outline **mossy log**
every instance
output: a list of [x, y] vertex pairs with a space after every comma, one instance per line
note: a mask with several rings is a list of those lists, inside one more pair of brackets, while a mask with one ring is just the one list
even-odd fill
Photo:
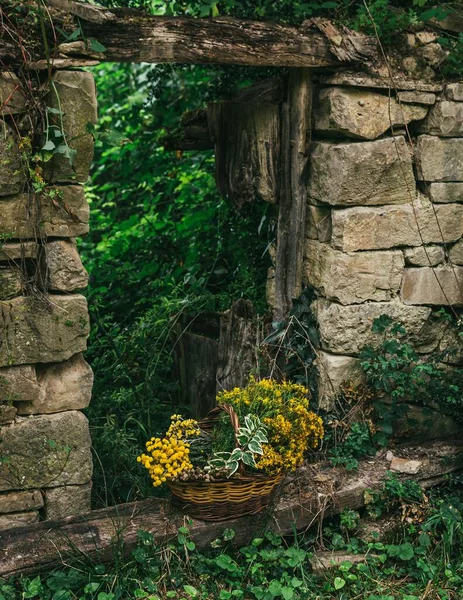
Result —
[[[185, 516], [171, 508], [168, 501], [153, 499], [97, 510], [80, 516], [4, 530], [0, 535], [0, 576], [7, 577], [71, 562], [84, 554], [102, 562], [111, 560], [121, 543], [126, 554], [137, 545], [137, 531], [144, 530], [152, 533], [157, 543], [176, 536], [178, 527], [184, 525]], [[365, 490], [380, 487], [391, 463], [384, 451], [380, 456], [361, 462], [357, 472], [349, 474], [326, 463], [305, 466], [294, 477], [288, 477], [284, 488], [272, 511], [255, 516], [244, 517], [220, 523], [207, 523], [194, 520], [190, 528], [191, 536], [199, 549], [210, 548], [210, 542], [221, 536], [225, 528], [232, 528], [236, 533], [234, 543], [239, 546], [262, 534], [265, 529], [281, 534], [292, 534], [294, 528], [304, 530], [328, 516], [339, 513], [343, 508], [360, 509], [364, 504]], [[434, 442], [423, 446], [406, 446], [395, 449], [393, 453], [421, 461], [419, 472], [411, 477], [425, 488], [442, 483], [443, 475], [462, 469], [463, 443]]]

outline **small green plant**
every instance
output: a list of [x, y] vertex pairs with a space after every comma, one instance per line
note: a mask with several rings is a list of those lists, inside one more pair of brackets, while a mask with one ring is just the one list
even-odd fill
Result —
[[236, 441], [240, 445], [231, 452], [217, 452], [207, 465], [215, 469], [228, 469], [230, 478], [239, 469], [240, 463], [253, 468], [257, 469], [254, 455], [263, 455], [262, 443], [268, 443], [268, 439], [266, 435], [267, 429], [262, 423], [257, 415], [248, 414], [244, 418], [244, 424], [240, 426], [236, 435]]
[[342, 442], [334, 446], [329, 452], [329, 458], [331, 463], [336, 466], [343, 466], [348, 470], [354, 470], [358, 468], [358, 460], [366, 456], [373, 456], [376, 452], [376, 447], [374, 443], [370, 429], [367, 423], [354, 422], [350, 426], [348, 432]]

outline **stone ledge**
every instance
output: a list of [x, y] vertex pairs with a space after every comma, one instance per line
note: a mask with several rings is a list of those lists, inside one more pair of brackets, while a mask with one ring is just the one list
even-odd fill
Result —
[[90, 482], [92, 473], [91, 444], [88, 422], [85, 416], [76, 410], [56, 414], [19, 418], [13, 424], [2, 427], [2, 452], [9, 462], [0, 464], [0, 491], [45, 488], [74, 484], [85, 484]]
[[306, 242], [305, 251], [304, 274], [306, 282], [326, 297], [345, 305], [362, 303], [368, 300], [381, 301], [388, 301], [399, 291], [404, 265], [403, 253], [399, 251], [387, 251], [352, 253], [347, 254], [333, 249], [328, 245], [313, 240]]
[[309, 160], [309, 180], [308, 191], [309, 203], [318, 203], [335, 206], [376, 205], [407, 204], [416, 196], [416, 186], [410, 151], [403, 135], [395, 138], [387, 138], [370, 142], [342, 143], [316, 142], [312, 144]]
[[416, 149], [418, 180], [422, 181], [435, 182], [445, 181], [456, 182], [463, 181], [463, 138], [440, 138], [436, 136], [422, 135], [417, 138]]
[[463, 306], [463, 267], [442, 266], [433, 268], [429, 267], [413, 268], [405, 269], [402, 282], [401, 295], [403, 302], [408, 305], [422, 305], [445, 306], [451, 305], [455, 307], [459, 307]]
[[85, 297], [78, 295], [61, 296], [50, 295], [47, 302], [35, 301], [31, 298], [18, 297], [12, 300], [0, 303], [0, 366], [54, 362], [60, 362], [86, 349], [86, 342], [89, 332], [89, 316]]
[[25, 194], [0, 199], [0, 212], [2, 216], [0, 223], [0, 235], [14, 239], [36, 238], [41, 236], [60, 237], [74, 237], [86, 234], [89, 229], [89, 207], [85, 198], [84, 189], [80, 186], [67, 186], [50, 188], [54, 195], [53, 199], [43, 195], [31, 199]]
[[0, 494], [0, 514], [27, 511], [43, 507], [44, 503], [42, 495], [39, 490], [32, 490], [30, 491], [20, 491]]

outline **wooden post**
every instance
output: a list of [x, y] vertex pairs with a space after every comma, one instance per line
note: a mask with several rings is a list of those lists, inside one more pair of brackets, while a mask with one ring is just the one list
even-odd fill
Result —
[[274, 320], [281, 321], [287, 317], [291, 309], [293, 300], [300, 295], [302, 284], [302, 271], [307, 197], [306, 192], [306, 171], [311, 133], [312, 89], [311, 73], [309, 69], [291, 69], [288, 84], [287, 100], [282, 107], [281, 156], [281, 167], [282, 171], [278, 223], [276, 263]]

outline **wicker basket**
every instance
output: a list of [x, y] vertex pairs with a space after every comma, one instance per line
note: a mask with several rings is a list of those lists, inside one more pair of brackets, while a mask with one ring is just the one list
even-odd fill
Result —
[[[256, 474], [248, 475], [241, 472], [232, 478], [221, 481], [206, 482], [202, 481], [181, 482], [183, 481], [168, 482], [168, 485], [172, 492], [172, 503], [193, 518], [208, 521], [224, 521], [247, 515], [259, 513], [268, 506], [271, 499], [272, 493], [283, 478], [281, 474], [270, 476]], [[231, 405], [222, 405], [212, 410], [206, 418], [199, 423], [201, 429], [210, 432], [222, 410], [229, 415], [234, 430], [236, 435], [239, 427], [238, 418]]]

